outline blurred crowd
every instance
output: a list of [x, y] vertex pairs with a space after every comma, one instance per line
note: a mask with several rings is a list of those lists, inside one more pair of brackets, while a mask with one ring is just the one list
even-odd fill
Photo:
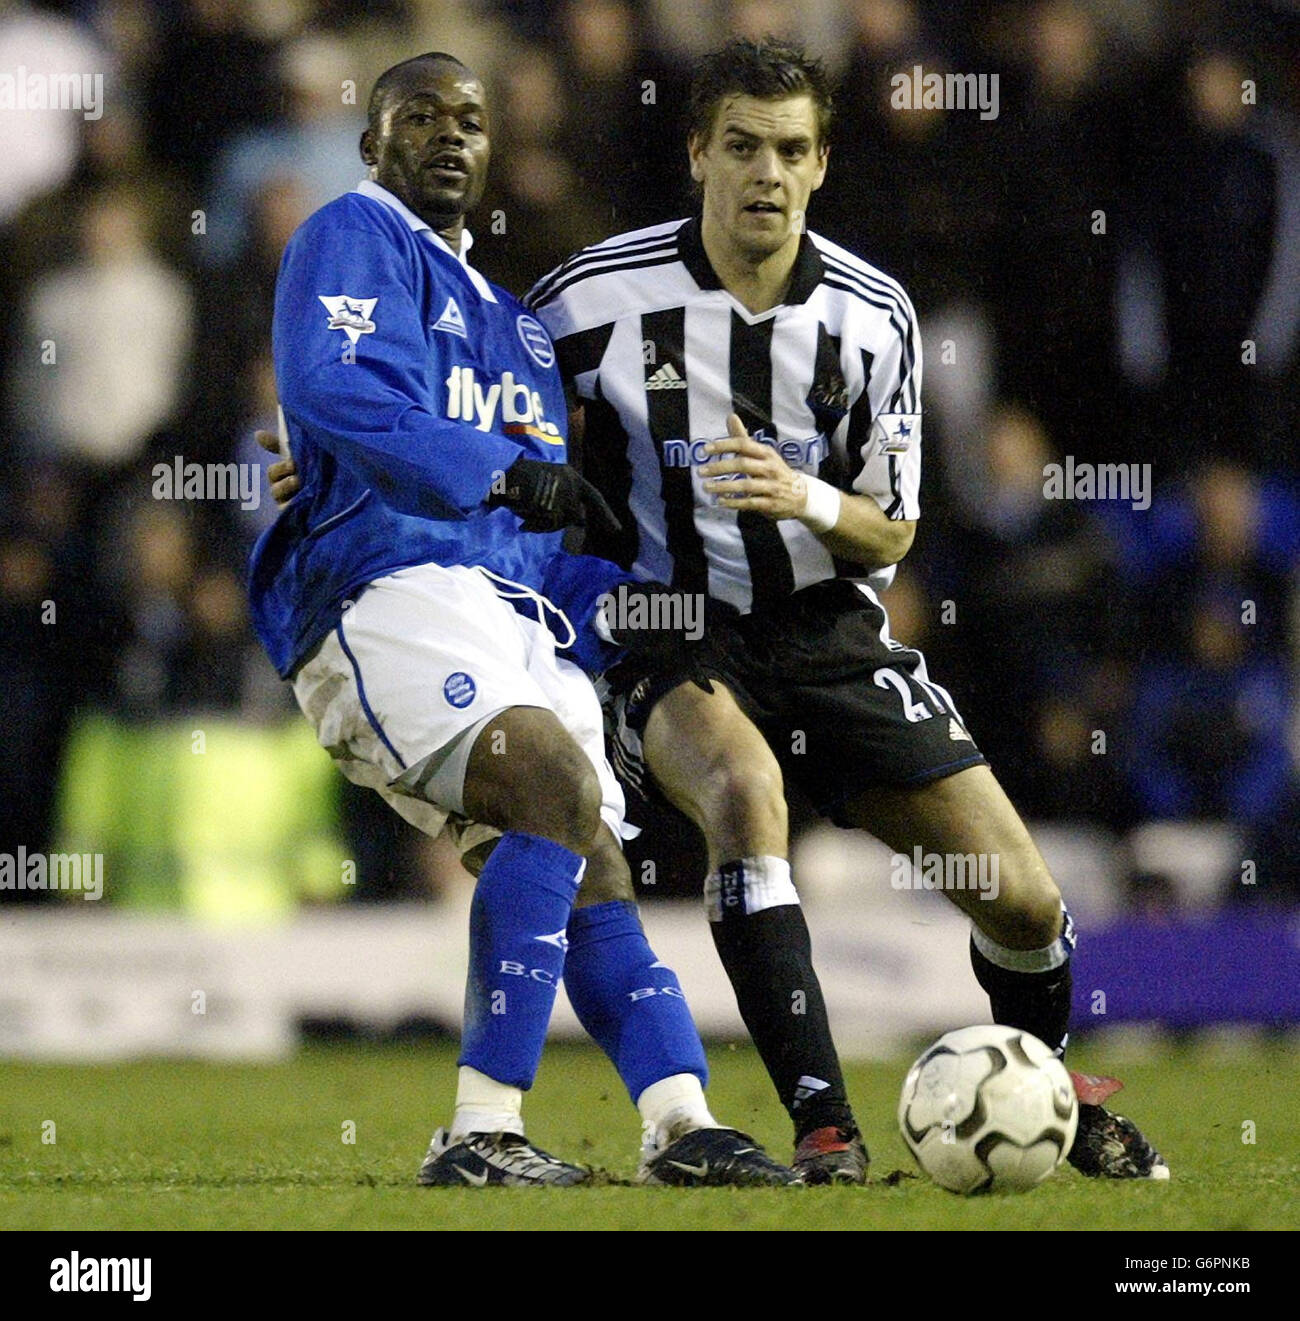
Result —
[[[1231, 821], [1258, 869], [1257, 892], [1300, 894], [1297, 684], [1300, 534], [1300, 5], [1291, 0], [1011, 0], [955, 6], [938, 0], [374, 0], [80, 0], [0, 4], [0, 72], [102, 71], [102, 114], [8, 108], [0, 97], [0, 290], [10, 315], [0, 374], [0, 720], [9, 746], [0, 762], [0, 852], [53, 839], [65, 742], [88, 711], [130, 723], [217, 714], [250, 722], [293, 719], [293, 707], [250, 633], [242, 581], [247, 552], [274, 508], [155, 497], [155, 464], [263, 461], [251, 433], [275, 417], [269, 334], [275, 274], [284, 242], [306, 215], [362, 178], [357, 145], [370, 83], [386, 65], [425, 49], [451, 50], [483, 75], [493, 101], [494, 160], [488, 193], [472, 224], [478, 268], [518, 293], [580, 245], [690, 211], [683, 128], [691, 58], [732, 35], [797, 37], [824, 57], [838, 84], [830, 170], [810, 225], [900, 279], [917, 304], [925, 342], [925, 472], [917, 543], [888, 600], [899, 639], [922, 647], [1025, 816], [1087, 820], [1121, 832], [1147, 820]], [[1044, 468], [1065, 461], [1151, 465], [1151, 503], [1044, 499]], [[402, 832], [381, 806], [346, 793], [343, 812], [372, 897], [402, 892]], [[895, 108], [891, 75], [923, 71], [999, 74], [999, 113]]]

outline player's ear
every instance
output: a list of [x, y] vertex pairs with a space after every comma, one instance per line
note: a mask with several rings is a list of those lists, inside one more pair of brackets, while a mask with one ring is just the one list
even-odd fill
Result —
[[691, 135], [688, 139], [688, 154], [690, 165], [691, 178], [698, 183], [702, 183], [704, 179], [704, 172], [701, 158], [706, 145], [697, 135]]
[[815, 191], [822, 186], [827, 172], [830, 148], [828, 144], [824, 144], [819, 151], [818, 168], [811, 185], [811, 190]]
[[359, 146], [361, 158], [366, 165], [373, 167], [377, 162], [377, 154], [372, 132], [368, 127], [361, 135]]

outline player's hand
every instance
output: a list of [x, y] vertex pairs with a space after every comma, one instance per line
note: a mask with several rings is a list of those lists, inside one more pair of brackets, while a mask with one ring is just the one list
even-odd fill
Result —
[[614, 591], [606, 594], [601, 607], [605, 632], [614, 643], [654, 670], [690, 681], [706, 693], [713, 693], [713, 686], [701, 667], [706, 603], [703, 595], [679, 592], [662, 583], [650, 581], [641, 583], [623, 583]]
[[735, 510], [751, 510], [776, 520], [802, 517], [807, 505], [807, 484], [804, 474], [791, 469], [772, 446], [761, 444], [748, 435], [739, 416], [733, 414], [728, 417], [728, 436], [708, 443], [703, 451], [712, 457], [700, 470], [705, 491], [714, 497], [719, 507]]
[[[271, 493], [277, 506], [282, 509], [301, 488], [301, 481], [298, 475], [296, 466], [292, 458], [285, 458], [269, 466], [267, 472]], [[257, 442], [265, 451], [279, 455], [279, 437], [275, 431], [257, 430], [254, 435]]]
[[612, 535], [622, 531], [622, 526], [599, 491], [569, 464], [558, 464], [521, 457], [505, 472], [501, 490], [493, 490], [487, 502], [490, 508], [505, 506], [523, 518], [522, 530], [528, 532], [554, 532], [570, 526], [588, 527], [597, 532]]

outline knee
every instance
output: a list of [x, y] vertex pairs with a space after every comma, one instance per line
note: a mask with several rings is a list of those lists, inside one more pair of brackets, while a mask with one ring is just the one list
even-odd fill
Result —
[[602, 825], [600, 814], [603, 796], [598, 776], [586, 756], [575, 746], [572, 752], [555, 757], [549, 765], [538, 769], [539, 803], [546, 828], [534, 832], [548, 835], [572, 851], [585, 855], [592, 849]]
[[1006, 907], [1001, 915], [1002, 925], [1012, 933], [1016, 948], [1037, 949], [1051, 945], [1061, 933], [1063, 917], [1062, 899], [1058, 888], [1049, 876], [1045, 876], [1032, 885], [1017, 891], [1014, 902]]
[[709, 765], [702, 786], [706, 820], [732, 827], [755, 819], [773, 823], [785, 830], [787, 811], [781, 770], [774, 760], [755, 762], [733, 755], [716, 757]]
[[591, 761], [551, 713], [526, 709], [507, 713], [487, 738], [481, 737], [472, 754], [463, 797], [468, 817], [505, 831], [517, 831], [545, 837], [584, 856], [595, 841], [601, 822], [602, 787]]

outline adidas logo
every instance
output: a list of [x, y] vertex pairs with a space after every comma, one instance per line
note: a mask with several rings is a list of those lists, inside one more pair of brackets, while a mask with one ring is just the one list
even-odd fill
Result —
[[828, 1082], [809, 1075], [803, 1075], [798, 1080], [796, 1087], [792, 1108], [797, 1108], [804, 1102], [831, 1086]]
[[951, 741], [971, 741], [969, 735], [960, 725], [955, 719], [950, 717], [949, 724], [949, 737]]
[[687, 382], [682, 378], [670, 361], [665, 364], [652, 374], [646, 381], [645, 386], [646, 390], [673, 389], [682, 389], [687, 388]]
[[435, 331], [441, 331], [458, 335], [463, 338], [468, 338], [463, 315], [454, 298], [449, 297], [446, 306], [437, 321], [430, 328]]

